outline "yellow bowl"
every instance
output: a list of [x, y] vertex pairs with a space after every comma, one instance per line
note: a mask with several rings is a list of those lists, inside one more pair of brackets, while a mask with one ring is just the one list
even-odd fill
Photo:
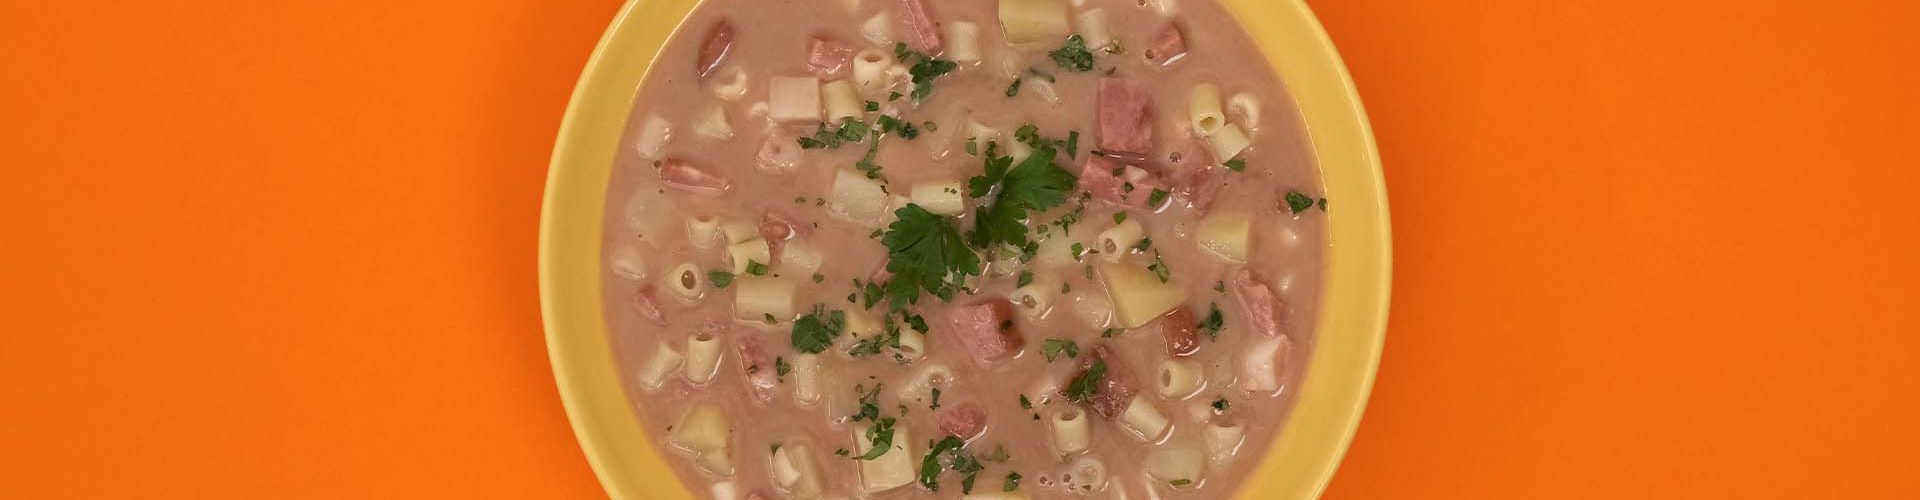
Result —
[[[1390, 233], [1383, 179], [1367, 118], [1340, 58], [1309, 9], [1302, 0], [1224, 0], [1285, 80], [1303, 115], [1321, 167], [1330, 204], [1330, 250], [1320, 320], [1301, 393], [1283, 432], [1240, 492], [1240, 498], [1281, 499], [1317, 497], [1329, 481], [1360, 421], [1383, 343], [1390, 284]], [[603, 319], [599, 267], [606, 188], [613, 162], [636, 93], [655, 55], [697, 0], [632, 0], [618, 13], [584, 70], [564, 118], [551, 163], [542, 218], [539, 261], [542, 305], [549, 353], [561, 395], [581, 447], [608, 493], [615, 499], [690, 498], [655, 450], [623, 392]]]

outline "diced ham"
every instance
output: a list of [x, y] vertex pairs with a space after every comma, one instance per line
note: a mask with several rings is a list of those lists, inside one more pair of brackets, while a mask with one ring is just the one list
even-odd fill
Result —
[[1150, 41], [1144, 55], [1150, 61], [1163, 66], [1172, 64], [1183, 58], [1188, 52], [1184, 37], [1177, 24], [1169, 23]]
[[1150, 85], [1145, 82], [1116, 77], [1102, 77], [1097, 90], [1096, 118], [1097, 146], [1105, 154], [1135, 158], [1145, 158], [1152, 146], [1152, 99]]
[[814, 36], [809, 39], [807, 65], [810, 72], [823, 79], [831, 79], [836, 77], [849, 66], [856, 51], [854, 47], [836, 39], [820, 36]]
[[658, 306], [653, 287], [649, 285], [641, 287], [635, 291], [633, 304], [636, 312], [643, 318], [656, 325], [665, 326], [666, 322], [663, 314]]
[[731, 189], [731, 183], [727, 180], [695, 166], [686, 160], [678, 158], [666, 158], [659, 166], [661, 179], [670, 187], [698, 194], [709, 195], [723, 194]]
[[756, 157], [756, 172], [767, 175], [782, 175], [794, 172], [799, 166], [802, 160], [801, 150], [798, 145], [797, 138], [785, 132], [774, 131], [762, 145]]
[[1200, 347], [1200, 335], [1198, 329], [1198, 323], [1188, 307], [1177, 307], [1159, 320], [1164, 342], [1169, 355], [1173, 357], [1183, 357], [1191, 355]]
[[740, 338], [736, 344], [736, 351], [742, 373], [755, 400], [763, 404], [771, 401], [774, 393], [778, 378], [775, 360], [761, 345], [757, 337], [748, 336]]
[[938, 31], [938, 26], [934, 21], [925, 0], [900, 0], [901, 12], [900, 18], [906, 34], [906, 40], [913, 48], [931, 56], [936, 54], [942, 49], [942, 43]]
[[1284, 333], [1282, 316], [1285, 312], [1284, 306], [1267, 285], [1256, 280], [1250, 270], [1241, 269], [1233, 278], [1236, 299], [1246, 315], [1250, 327], [1266, 337], [1273, 337]]
[[773, 497], [760, 490], [753, 490], [746, 494], [743, 500], [773, 500]]
[[1078, 182], [1079, 190], [1090, 193], [1094, 199], [1116, 206], [1127, 207], [1145, 207], [1153, 189], [1161, 188], [1162, 184], [1149, 172], [1135, 166], [1124, 164], [1117, 160], [1097, 155], [1090, 155], [1083, 165]]
[[775, 204], [766, 209], [759, 227], [759, 233], [769, 247], [769, 257], [776, 262], [780, 261], [781, 252], [787, 240], [798, 237], [802, 237], [810, 233], [812, 229], [805, 220]]
[[964, 440], [969, 440], [981, 434], [985, 430], [987, 414], [985, 410], [980, 404], [970, 401], [966, 401], [955, 404], [946, 405], [934, 411], [934, 418], [938, 429], [946, 435], [954, 436]]
[[718, 21], [708, 30], [706, 37], [697, 54], [696, 68], [697, 79], [704, 80], [713, 72], [724, 64], [733, 44], [734, 33], [733, 28], [728, 20], [723, 19]]
[[[1087, 355], [1080, 358], [1079, 366], [1074, 375], [1076, 379], [1091, 369], [1096, 360], [1104, 365], [1105, 371], [1087, 401], [1088, 405], [1099, 415], [1110, 420], [1119, 417], [1130, 403], [1137, 390], [1137, 386], [1131, 374], [1105, 344], [1095, 345]], [[1065, 391], [1067, 387], [1062, 386], [1062, 397], [1066, 398]]]
[[954, 307], [946, 315], [952, 336], [980, 366], [1015, 355], [1024, 345], [1024, 339], [1012, 325], [1012, 304], [1004, 299], [992, 299]]

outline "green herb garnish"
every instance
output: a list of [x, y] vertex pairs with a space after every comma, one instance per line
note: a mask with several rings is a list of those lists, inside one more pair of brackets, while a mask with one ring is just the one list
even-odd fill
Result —
[[1076, 34], [1068, 36], [1062, 47], [1048, 53], [1049, 57], [1062, 68], [1070, 71], [1083, 72], [1092, 70], [1094, 66], [1093, 55], [1086, 46], [1081, 36]]
[[1107, 367], [1103, 360], [1096, 359], [1089, 368], [1072, 378], [1063, 393], [1070, 402], [1083, 403], [1089, 400], [1094, 394], [1102, 378], [1107, 371]]
[[1208, 335], [1210, 339], [1216, 340], [1220, 333], [1224, 324], [1224, 320], [1222, 312], [1216, 304], [1210, 304], [1210, 313], [1196, 326]]
[[1316, 200], [1298, 191], [1289, 191], [1285, 196], [1285, 200], [1292, 213], [1298, 214], [1314, 206]]
[[1049, 362], [1053, 361], [1063, 353], [1069, 358], [1076, 358], [1079, 352], [1079, 349], [1076, 343], [1071, 340], [1054, 338], [1050, 338], [1043, 341], [1042, 352], [1043, 357]]
[[795, 321], [791, 329], [791, 343], [793, 348], [801, 353], [817, 354], [825, 351], [844, 330], [845, 312], [836, 310], [829, 312], [822, 306], [815, 306], [812, 312], [802, 316]]
[[707, 275], [708, 280], [717, 288], [724, 289], [728, 287], [735, 277], [732, 273], [724, 271], [710, 271]]

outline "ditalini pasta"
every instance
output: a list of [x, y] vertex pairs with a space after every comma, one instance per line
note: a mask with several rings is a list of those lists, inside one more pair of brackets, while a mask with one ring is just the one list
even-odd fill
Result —
[[635, 150], [641, 158], [652, 160], [660, 157], [671, 136], [671, 122], [657, 115], [648, 115], [641, 120], [641, 126], [635, 146]]
[[659, 389], [674, 373], [678, 371], [685, 360], [684, 355], [667, 342], [663, 341], [656, 345], [647, 361], [643, 364], [639, 373], [639, 381], [641, 386], [649, 390]]
[[601, 314], [629, 406], [678, 479], [654, 486], [708, 500], [759, 500], [1111, 498], [1121, 500], [1223, 500], [1235, 497], [1284, 428], [1304, 387], [1294, 383], [1315, 344], [1329, 247], [1326, 193], [1295, 99], [1221, 0], [832, 0], [825, 2], [702, 0], [653, 56], [619, 64], [649, 64], [628, 108], [610, 116], [627, 121], [608, 173], [599, 276]]
[[698, 385], [704, 385], [713, 379], [721, 360], [722, 345], [722, 339], [712, 331], [702, 329], [689, 336], [686, 341], [687, 351], [684, 376], [688, 382]]
[[1193, 87], [1190, 93], [1189, 104], [1189, 125], [1194, 133], [1202, 137], [1211, 137], [1217, 134], [1226, 124], [1226, 116], [1223, 110], [1220, 89], [1214, 84], [1198, 84]]

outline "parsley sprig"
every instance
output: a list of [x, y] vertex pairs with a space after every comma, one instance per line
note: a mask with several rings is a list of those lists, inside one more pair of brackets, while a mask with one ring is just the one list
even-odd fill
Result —
[[890, 225], [881, 241], [889, 250], [887, 268], [894, 278], [884, 286], [885, 295], [895, 310], [903, 310], [916, 303], [921, 292], [925, 291], [944, 300], [950, 300], [966, 276], [978, 276], [980, 272], [979, 258], [965, 243], [953, 219], [933, 214], [917, 204], [910, 204], [895, 211], [897, 220]]
[[1018, 248], [1026, 246], [1028, 229], [1024, 222], [1030, 212], [1041, 212], [1061, 204], [1075, 184], [1076, 177], [1053, 163], [1057, 153], [1050, 141], [1035, 141], [1037, 145], [1030, 155], [1017, 166], [1012, 166], [1012, 158], [997, 155], [995, 144], [989, 142], [983, 175], [969, 179], [969, 195], [975, 198], [991, 198], [976, 210], [976, 223], [969, 241], [977, 248], [990, 248], [999, 243]]

